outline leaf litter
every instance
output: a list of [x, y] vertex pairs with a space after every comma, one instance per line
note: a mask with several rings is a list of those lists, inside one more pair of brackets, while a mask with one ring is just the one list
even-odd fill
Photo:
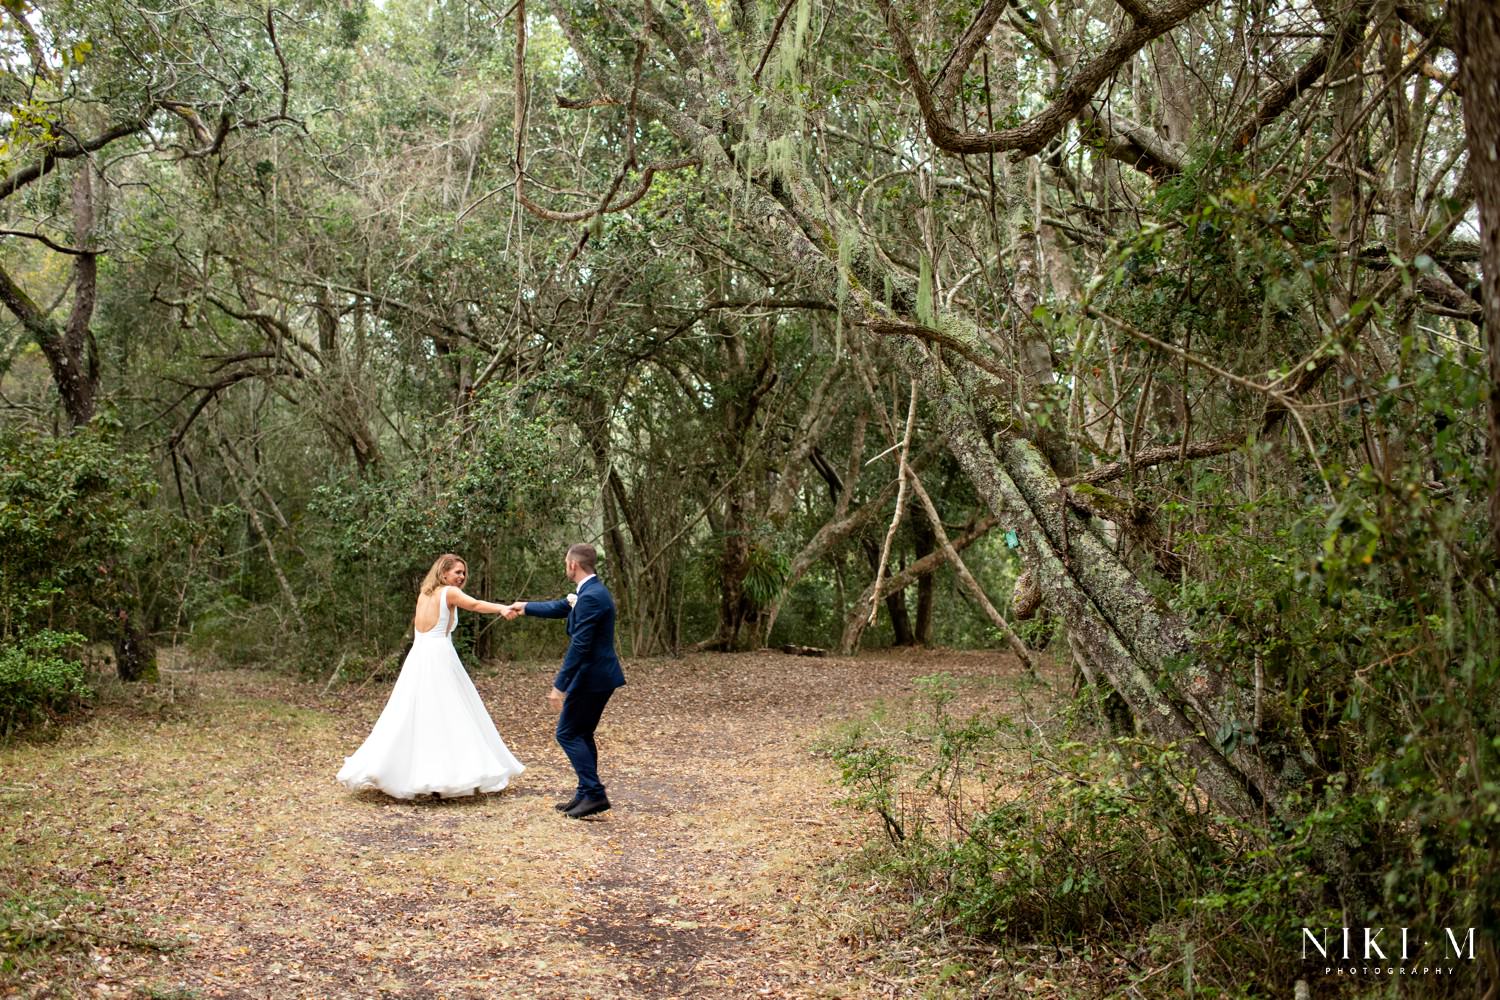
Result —
[[767, 652], [634, 661], [599, 730], [601, 768], [615, 808], [596, 819], [569, 822], [551, 807], [573, 787], [543, 699], [552, 671], [548, 664], [492, 664], [475, 678], [487, 707], [527, 771], [498, 795], [409, 803], [343, 789], [332, 776], [367, 733], [386, 695], [383, 689], [333, 691], [259, 671], [174, 670], [171, 710], [125, 699], [47, 743], [16, 743], [0, 753], [0, 898], [29, 908], [0, 941], [0, 993], [24, 996], [283, 997], [578, 997], [606, 998], [894, 996], [878, 942], [844, 932], [874, 904], [864, 890], [829, 875], [875, 831], [870, 818], [842, 806], [835, 766], [811, 751], [819, 736], [883, 703], [910, 701], [918, 677], [939, 673], [1007, 683], [977, 686], [993, 703], [1021, 671], [1002, 654], [895, 651], [852, 658], [809, 659]]

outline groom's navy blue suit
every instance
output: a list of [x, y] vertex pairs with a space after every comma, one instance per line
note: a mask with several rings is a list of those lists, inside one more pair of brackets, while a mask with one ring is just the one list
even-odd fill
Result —
[[524, 613], [528, 616], [565, 619], [570, 643], [553, 685], [567, 696], [557, 724], [556, 737], [578, 776], [578, 794], [587, 799], [605, 799], [605, 787], [598, 779], [595, 732], [603, 710], [614, 690], [626, 683], [615, 649], [614, 636], [616, 609], [611, 594], [596, 575], [585, 580], [578, 588], [576, 605], [570, 607], [565, 599], [547, 602], [526, 602]]

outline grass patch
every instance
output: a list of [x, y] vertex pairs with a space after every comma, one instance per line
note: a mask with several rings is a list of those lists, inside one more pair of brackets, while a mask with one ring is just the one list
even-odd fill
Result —
[[26, 892], [8, 891], [0, 897], [0, 985], [21, 983], [30, 970], [44, 964], [53, 966], [59, 958], [80, 957], [94, 948], [110, 951], [122, 949], [163, 953], [177, 950], [184, 945], [180, 937], [157, 934], [147, 929], [129, 915], [110, 911], [101, 896], [53, 885], [41, 885]]

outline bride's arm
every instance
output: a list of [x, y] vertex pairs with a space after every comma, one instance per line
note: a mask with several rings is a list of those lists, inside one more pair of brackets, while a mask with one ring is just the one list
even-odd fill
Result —
[[507, 606], [502, 604], [484, 601], [472, 597], [455, 587], [449, 587], [448, 600], [449, 605], [479, 614], [500, 614], [504, 612]]

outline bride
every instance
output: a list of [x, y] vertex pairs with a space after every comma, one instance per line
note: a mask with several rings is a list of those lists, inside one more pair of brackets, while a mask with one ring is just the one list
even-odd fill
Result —
[[422, 582], [413, 621], [415, 638], [388, 700], [365, 743], [346, 761], [336, 778], [352, 790], [377, 789], [395, 798], [409, 799], [424, 795], [459, 796], [500, 791], [525, 768], [507, 749], [459, 658], [451, 639], [459, 608], [485, 614], [501, 614], [506, 606], [473, 599], [461, 590], [468, 576], [465, 562], [454, 554], [442, 554], [433, 565]]

